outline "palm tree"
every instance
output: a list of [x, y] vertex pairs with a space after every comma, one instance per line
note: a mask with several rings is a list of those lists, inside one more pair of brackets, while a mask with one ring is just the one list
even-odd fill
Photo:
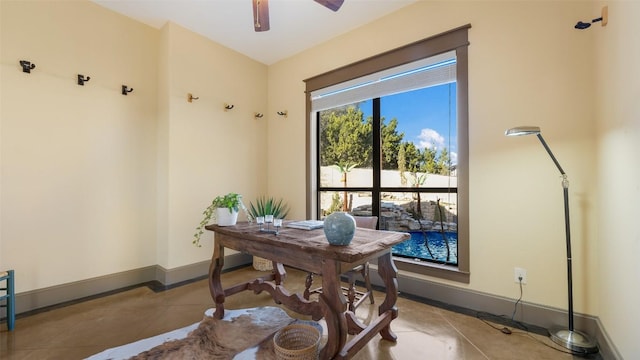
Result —
[[[413, 178], [411, 182], [413, 187], [418, 187], [422, 186], [425, 182], [427, 177], [427, 174], [418, 175], [417, 171], [416, 173], [413, 173]], [[417, 206], [416, 213], [418, 216], [418, 220], [419, 222], [422, 217], [421, 204], [421, 194], [418, 190], [417, 195]]]
[[339, 163], [335, 165], [341, 173], [341, 184], [342, 182], [345, 189], [344, 193], [343, 210], [345, 212], [349, 211], [348, 193], [346, 189], [347, 185], [347, 174], [354, 168], [359, 164], [355, 163], [352, 164], [348, 161], [343, 163]]

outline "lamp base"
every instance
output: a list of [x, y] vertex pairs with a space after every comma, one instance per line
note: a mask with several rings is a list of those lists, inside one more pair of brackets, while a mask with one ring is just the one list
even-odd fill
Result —
[[563, 328], [554, 328], [549, 331], [551, 340], [577, 354], [590, 354], [597, 353], [599, 350], [595, 340], [590, 339], [588, 335], [582, 332], [575, 330], [570, 330]]

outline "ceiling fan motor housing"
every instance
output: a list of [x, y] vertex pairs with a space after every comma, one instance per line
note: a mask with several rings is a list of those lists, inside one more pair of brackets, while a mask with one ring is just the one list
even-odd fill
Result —
[[[253, 0], [253, 6], [254, 28], [255, 31], [258, 32], [268, 31], [270, 29], [269, 18], [269, 13], [268, 0]], [[339, 10], [345, 0], [314, 0], [314, 1], [331, 10], [335, 12]]]

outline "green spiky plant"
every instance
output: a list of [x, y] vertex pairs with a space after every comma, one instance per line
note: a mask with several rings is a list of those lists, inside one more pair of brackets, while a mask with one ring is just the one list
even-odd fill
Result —
[[276, 200], [272, 197], [267, 197], [263, 196], [257, 199], [256, 198], [256, 203], [251, 202], [249, 208], [249, 214], [253, 220], [254, 219], [259, 216], [272, 215], [277, 219], [284, 219], [287, 215], [289, 211], [289, 207], [282, 199]]

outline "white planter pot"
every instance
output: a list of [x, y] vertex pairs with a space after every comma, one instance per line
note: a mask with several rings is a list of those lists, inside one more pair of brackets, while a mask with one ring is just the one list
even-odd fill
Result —
[[235, 225], [237, 221], [238, 213], [237, 211], [230, 212], [228, 208], [217, 208], [216, 211], [216, 215], [217, 225], [222, 226], [231, 226]]

